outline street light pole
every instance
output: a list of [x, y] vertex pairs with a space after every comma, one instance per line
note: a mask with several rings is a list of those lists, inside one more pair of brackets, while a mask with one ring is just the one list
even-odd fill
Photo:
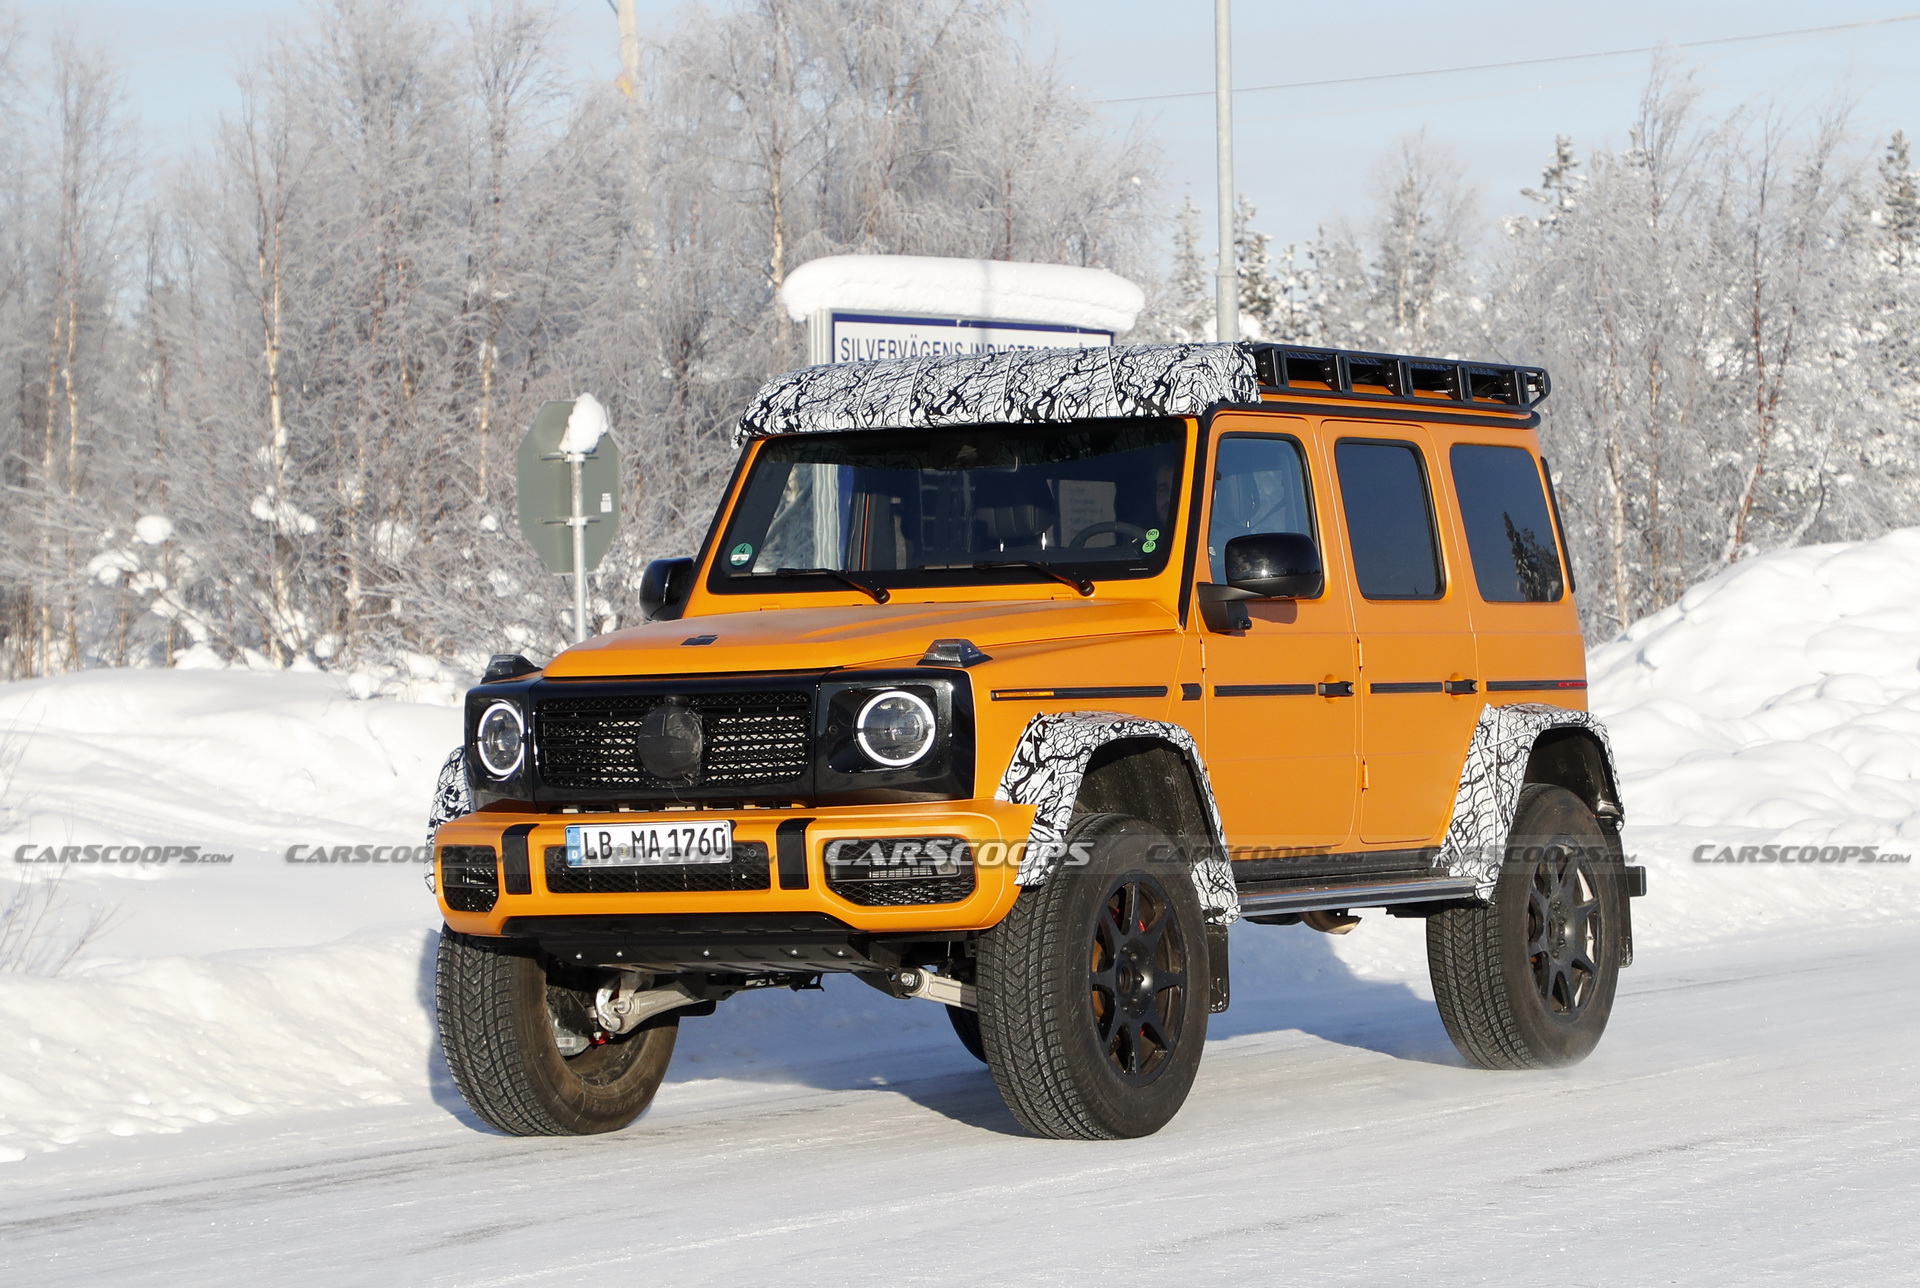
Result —
[[617, 15], [620, 33], [620, 52], [622, 67], [622, 90], [630, 98], [637, 98], [639, 90], [639, 43], [637, 17], [635, 0], [618, 0]]
[[1234, 209], [1235, 203], [1232, 146], [1232, 77], [1230, 20], [1231, 0], [1215, 0], [1217, 166], [1219, 242], [1216, 301], [1216, 338], [1225, 343], [1239, 340], [1239, 294], [1234, 238]]

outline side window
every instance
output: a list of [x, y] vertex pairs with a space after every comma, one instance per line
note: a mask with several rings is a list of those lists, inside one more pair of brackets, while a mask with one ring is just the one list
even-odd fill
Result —
[[1213, 500], [1208, 535], [1208, 553], [1212, 581], [1224, 581], [1223, 562], [1226, 542], [1245, 534], [1294, 532], [1314, 536], [1304, 461], [1299, 445], [1290, 438], [1260, 435], [1227, 435], [1221, 440], [1216, 459]]
[[1419, 449], [1411, 443], [1343, 440], [1336, 445], [1336, 465], [1358, 585], [1363, 597], [1378, 600], [1438, 598], [1443, 586], [1430, 493]]
[[1561, 600], [1564, 590], [1560, 556], [1538, 466], [1531, 452], [1519, 447], [1459, 444], [1450, 449], [1450, 464], [1480, 596], [1489, 602], [1549, 602]]

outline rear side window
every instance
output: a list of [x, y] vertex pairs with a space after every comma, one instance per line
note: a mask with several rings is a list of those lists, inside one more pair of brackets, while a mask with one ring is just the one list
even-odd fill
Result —
[[1450, 463], [1480, 597], [1489, 602], [1549, 602], [1561, 600], [1564, 590], [1560, 556], [1538, 465], [1530, 452], [1518, 447], [1460, 444], [1451, 448]]
[[1358, 586], [1364, 598], [1378, 600], [1438, 598], [1443, 586], [1430, 493], [1419, 450], [1412, 443], [1344, 440], [1336, 445], [1336, 464]]

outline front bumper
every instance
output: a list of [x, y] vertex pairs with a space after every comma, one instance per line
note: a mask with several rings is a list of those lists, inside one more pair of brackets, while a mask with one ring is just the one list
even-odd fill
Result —
[[[607, 918], [657, 917], [678, 922], [708, 916], [737, 920], [740, 914], [808, 914], [827, 917], [863, 934], [970, 932], [990, 928], [1006, 915], [1017, 895], [1018, 855], [1029, 834], [1035, 808], [986, 799], [912, 804], [698, 812], [701, 819], [732, 818], [737, 852], [743, 843], [764, 845], [771, 861], [764, 888], [636, 893], [580, 893], [551, 889], [545, 858], [548, 847], [564, 847], [567, 826], [686, 821], [686, 812], [526, 813], [488, 808], [441, 825], [436, 835], [436, 889], [447, 926], [459, 932], [481, 936], [513, 936], [570, 924], [556, 919], [581, 918], [577, 925], [608, 924]], [[829, 887], [824, 857], [833, 840], [935, 836], [959, 836], [973, 845], [975, 878], [972, 892], [951, 903], [874, 906], [851, 901]], [[486, 847], [498, 856], [497, 893], [485, 911], [454, 906], [450, 886], [447, 860], [449, 847]]]

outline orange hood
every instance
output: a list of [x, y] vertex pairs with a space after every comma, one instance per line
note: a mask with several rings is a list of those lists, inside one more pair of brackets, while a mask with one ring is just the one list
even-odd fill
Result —
[[[936, 638], [966, 638], [987, 653], [1010, 645], [1175, 631], [1179, 623], [1167, 609], [1146, 600], [1041, 600], [849, 605], [740, 612], [648, 623], [587, 641], [565, 651], [544, 669], [548, 678], [599, 677], [824, 669], [890, 662], [913, 665]], [[713, 636], [712, 643], [688, 644], [687, 640]]]

